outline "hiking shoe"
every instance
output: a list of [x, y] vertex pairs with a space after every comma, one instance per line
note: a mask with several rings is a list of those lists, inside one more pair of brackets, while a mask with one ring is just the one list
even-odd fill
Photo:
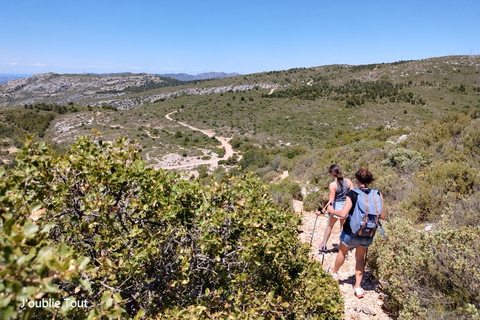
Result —
[[334, 279], [334, 280], [338, 281], [338, 273], [333, 273], [332, 269], [329, 266], [327, 269], [327, 273], [333, 277]]
[[338, 244], [332, 244], [332, 245], [334, 249], [339, 250], [340, 249], [340, 245]]
[[363, 288], [359, 287], [355, 287], [357, 288], [354, 288], [354, 293], [357, 298], [359, 298], [359, 299], [364, 297], [364, 292]]

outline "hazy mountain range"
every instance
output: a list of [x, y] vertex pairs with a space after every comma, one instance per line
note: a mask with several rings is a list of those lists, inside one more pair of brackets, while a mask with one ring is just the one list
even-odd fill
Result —
[[214, 72], [210, 72], [206, 73], [202, 73], [195, 75], [191, 75], [183, 73], [160, 74], [157, 74], [158, 76], [167, 77], [173, 78], [182, 81], [192, 81], [199, 80], [214, 79], [218, 79], [235, 76], [240, 75], [239, 73], [234, 73]]
[[9, 81], [18, 79], [25, 78], [30, 76], [30, 74], [0, 74], [0, 84], [5, 84]]

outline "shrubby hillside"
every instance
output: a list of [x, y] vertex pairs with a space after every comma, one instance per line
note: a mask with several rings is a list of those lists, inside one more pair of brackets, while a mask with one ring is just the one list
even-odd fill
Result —
[[[154, 166], [164, 166], [163, 158], [167, 155], [178, 155], [184, 159], [210, 156], [216, 146], [203, 143], [204, 136], [164, 117], [175, 110], [172, 119], [205, 130], [209, 130], [219, 137], [248, 138], [253, 145], [269, 148], [283, 148], [290, 145], [315, 150], [322, 149], [340, 130], [361, 131], [379, 127], [408, 130], [420, 127], [423, 121], [442, 117], [450, 112], [463, 112], [480, 107], [480, 85], [478, 79], [480, 60], [479, 56], [450, 56], [419, 60], [356, 66], [334, 65], [276, 71], [185, 83], [176, 83], [148, 75], [56, 75], [48, 74], [36, 76], [23, 85], [0, 86], [0, 90], [14, 90], [17, 98], [12, 97], [7, 106], [0, 109], [0, 160], [5, 163], [13, 161], [13, 157], [8, 155], [10, 146], [19, 145], [24, 128], [6, 119], [10, 116], [23, 117], [25, 104], [32, 106], [44, 104], [77, 108], [77, 113], [53, 113], [54, 119], [41, 119], [47, 126], [40, 130], [33, 129], [29, 134], [43, 135], [43, 140], [51, 142], [56, 148], [65, 149], [79, 136], [89, 134], [92, 129], [100, 131], [106, 141], [114, 141], [119, 135], [140, 141], [147, 164]], [[178, 130], [190, 140], [184, 147], [184, 141], [173, 137]], [[79, 94], [78, 87], [87, 90], [90, 94]], [[41, 109], [40, 115], [51, 112]]]
[[[478, 253], [480, 249], [480, 203], [478, 195], [480, 191], [480, 114], [478, 110], [464, 113], [451, 113], [438, 120], [426, 121], [414, 132], [381, 128], [370, 129], [362, 132], [346, 131], [338, 132], [323, 150], [298, 152], [290, 159], [285, 152], [273, 152], [267, 149], [249, 149], [249, 157], [243, 162], [247, 170], [254, 170], [265, 182], [278, 177], [278, 171], [289, 170], [290, 178], [272, 186], [271, 191], [280, 206], [293, 200], [302, 186], [308, 193], [304, 200], [304, 209], [313, 211], [328, 191], [327, 187], [330, 180], [327, 170], [331, 163], [337, 163], [344, 169], [344, 176], [354, 180], [354, 173], [361, 166], [368, 166], [377, 178], [372, 185], [382, 191], [388, 208], [388, 219], [384, 226], [387, 234], [387, 240], [378, 237], [369, 251], [368, 262], [376, 277], [381, 281], [387, 307], [401, 319], [478, 319], [480, 307], [480, 274]], [[407, 138], [397, 143], [387, 141], [388, 137], [405, 136]]]
[[[110, 144], [94, 138], [82, 137], [63, 154], [57, 156], [45, 143], [35, 144], [29, 141], [18, 154], [16, 167], [6, 172], [2, 169], [0, 187], [0, 310], [3, 319], [98, 319], [102, 318], [173, 319], [207, 318], [212, 319], [298, 319], [339, 319], [343, 311], [343, 302], [336, 282], [324, 272], [318, 262], [308, 259], [309, 248], [298, 240], [300, 218], [288, 211], [277, 208], [270, 199], [267, 188], [251, 175], [236, 177], [232, 176], [204, 185], [173, 172], [148, 168], [139, 156], [138, 146], [129, 144], [121, 138]], [[23, 299], [34, 301], [53, 299], [62, 302], [62, 308], [49, 307], [20, 309]], [[65, 304], [66, 298], [70, 301], [89, 301], [88, 307], [74, 308]]]

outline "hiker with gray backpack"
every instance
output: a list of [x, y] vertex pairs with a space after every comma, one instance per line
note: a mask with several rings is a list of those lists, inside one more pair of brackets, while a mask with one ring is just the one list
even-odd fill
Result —
[[382, 194], [378, 190], [370, 189], [369, 186], [374, 180], [373, 174], [366, 167], [362, 167], [355, 173], [357, 189], [350, 190], [346, 195], [345, 204], [341, 210], [335, 210], [331, 205], [327, 207], [327, 211], [337, 216], [346, 218], [340, 238], [340, 249], [336, 257], [335, 264], [333, 268], [328, 267], [327, 272], [336, 280], [338, 280], [338, 271], [345, 261], [345, 257], [350, 248], [356, 248], [355, 258], [356, 262], [355, 272], [356, 280], [354, 287], [354, 292], [357, 298], [363, 298], [364, 294], [361, 284], [365, 268], [365, 258], [367, 249], [373, 241], [373, 237], [377, 228], [381, 226], [379, 219], [385, 219], [386, 215], [384, 203]]
[[[351, 180], [343, 177], [341, 168], [336, 164], [330, 166], [328, 171], [331, 177], [335, 179], [332, 183], [329, 184], [329, 204], [333, 204], [333, 208], [336, 210], [341, 210], [345, 202], [346, 195], [348, 191], [354, 188], [353, 184]], [[327, 246], [327, 242], [331, 234], [333, 228], [337, 220], [340, 220], [340, 231], [342, 231], [345, 217], [339, 217], [333, 214], [329, 214], [327, 222], [327, 227], [325, 236], [324, 241], [320, 244], [319, 249], [320, 253], [325, 253]], [[324, 213], [320, 206], [316, 213], [318, 215]]]

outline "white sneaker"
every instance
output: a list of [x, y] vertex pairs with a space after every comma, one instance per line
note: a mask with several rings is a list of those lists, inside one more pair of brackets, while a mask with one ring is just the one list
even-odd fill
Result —
[[354, 288], [354, 292], [356, 297], [359, 298], [359, 299], [364, 297], [364, 292], [363, 288], [359, 287], [355, 287], [357, 288]]
[[338, 281], [338, 273], [333, 273], [331, 268], [329, 266], [327, 269], [327, 273], [333, 277], [334, 279], [334, 280]]

